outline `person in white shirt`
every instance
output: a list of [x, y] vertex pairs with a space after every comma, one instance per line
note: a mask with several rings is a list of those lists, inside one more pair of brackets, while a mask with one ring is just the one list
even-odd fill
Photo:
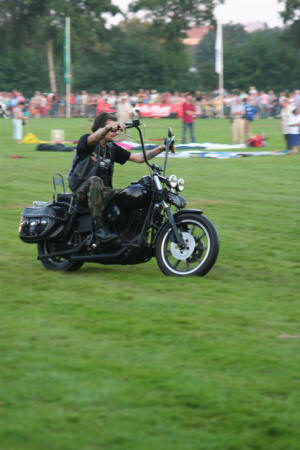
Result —
[[292, 154], [298, 153], [298, 149], [300, 144], [300, 106], [296, 106], [292, 111], [290, 114], [288, 122], [289, 132], [288, 142], [290, 151], [290, 153], [294, 153]]
[[26, 119], [26, 118], [23, 113], [24, 106], [24, 102], [20, 102], [15, 108], [14, 106], [13, 115], [13, 120], [12, 118], [13, 126], [13, 139], [14, 139], [16, 143], [20, 144], [22, 143], [23, 131], [22, 127], [23, 123]]
[[289, 135], [289, 123], [288, 125], [290, 114], [290, 107], [289, 102], [287, 98], [284, 98], [281, 103], [281, 109], [280, 116], [281, 122], [280, 120], [281, 130], [282, 131], [285, 141], [286, 145], [286, 149], [289, 149], [288, 139]]
[[233, 143], [235, 144], [240, 143], [240, 144], [244, 142], [244, 136], [245, 122], [244, 117], [245, 113], [245, 109], [241, 102], [241, 99], [238, 97], [236, 97], [235, 101], [231, 106], [231, 111], [230, 111], [232, 119], [232, 135]]
[[131, 120], [133, 116], [133, 109], [127, 97], [126, 96], [122, 96], [117, 104], [116, 113], [118, 121], [123, 123], [127, 122]]
[[80, 116], [82, 117], [86, 117], [87, 110], [88, 96], [86, 91], [84, 90], [81, 91], [80, 100]]

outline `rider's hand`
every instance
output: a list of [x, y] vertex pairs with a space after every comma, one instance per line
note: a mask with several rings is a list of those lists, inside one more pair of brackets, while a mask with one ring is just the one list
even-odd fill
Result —
[[125, 129], [125, 124], [121, 122], [116, 122], [115, 126], [112, 129], [112, 131], [119, 131], [123, 132]]

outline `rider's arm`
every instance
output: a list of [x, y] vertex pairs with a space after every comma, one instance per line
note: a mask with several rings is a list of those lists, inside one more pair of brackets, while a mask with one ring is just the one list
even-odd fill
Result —
[[102, 128], [100, 128], [93, 133], [88, 136], [87, 141], [87, 145], [89, 146], [94, 144], [97, 142], [98, 142], [106, 136], [106, 134], [112, 130], [112, 127], [110, 126], [106, 126]]
[[[162, 152], [165, 151], [166, 147], [164, 144], [153, 149], [146, 151], [147, 159], [149, 160], [153, 158]], [[130, 161], [138, 163], [143, 163], [144, 161], [144, 157], [142, 153], [131, 153], [129, 158], [129, 162]]]

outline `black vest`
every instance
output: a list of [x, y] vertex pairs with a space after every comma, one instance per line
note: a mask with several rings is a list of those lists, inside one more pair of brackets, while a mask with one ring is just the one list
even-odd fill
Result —
[[[109, 142], [105, 146], [97, 145], [94, 152], [92, 154], [88, 154], [84, 159], [80, 160], [76, 152], [75, 156], [74, 156], [70, 170], [68, 174], [68, 179], [69, 185], [72, 191], [76, 191], [83, 182], [93, 176], [98, 176], [103, 179], [104, 186], [112, 187], [112, 181], [115, 157], [114, 144]], [[91, 159], [93, 155], [94, 159]]]

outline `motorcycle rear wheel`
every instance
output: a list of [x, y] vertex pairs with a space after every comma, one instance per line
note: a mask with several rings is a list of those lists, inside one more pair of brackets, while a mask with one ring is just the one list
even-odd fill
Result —
[[[80, 261], [71, 261], [65, 257], [59, 256], [54, 257], [44, 258], [40, 260], [44, 267], [50, 270], [55, 270], [74, 271], [78, 270], [84, 263]], [[54, 252], [62, 250], [61, 246], [58, 246], [56, 242], [44, 241], [38, 244], [38, 255], [40, 256]]]
[[175, 241], [174, 235], [170, 224], [164, 227], [159, 234], [156, 246], [156, 257], [159, 268], [165, 275], [182, 276], [190, 276], [192, 275], [203, 276], [207, 274], [213, 266], [218, 256], [219, 246], [218, 236], [214, 225], [204, 216], [200, 214], [187, 213], [181, 215], [176, 219], [177, 227], [183, 238], [185, 243], [185, 248], [181, 250]]

